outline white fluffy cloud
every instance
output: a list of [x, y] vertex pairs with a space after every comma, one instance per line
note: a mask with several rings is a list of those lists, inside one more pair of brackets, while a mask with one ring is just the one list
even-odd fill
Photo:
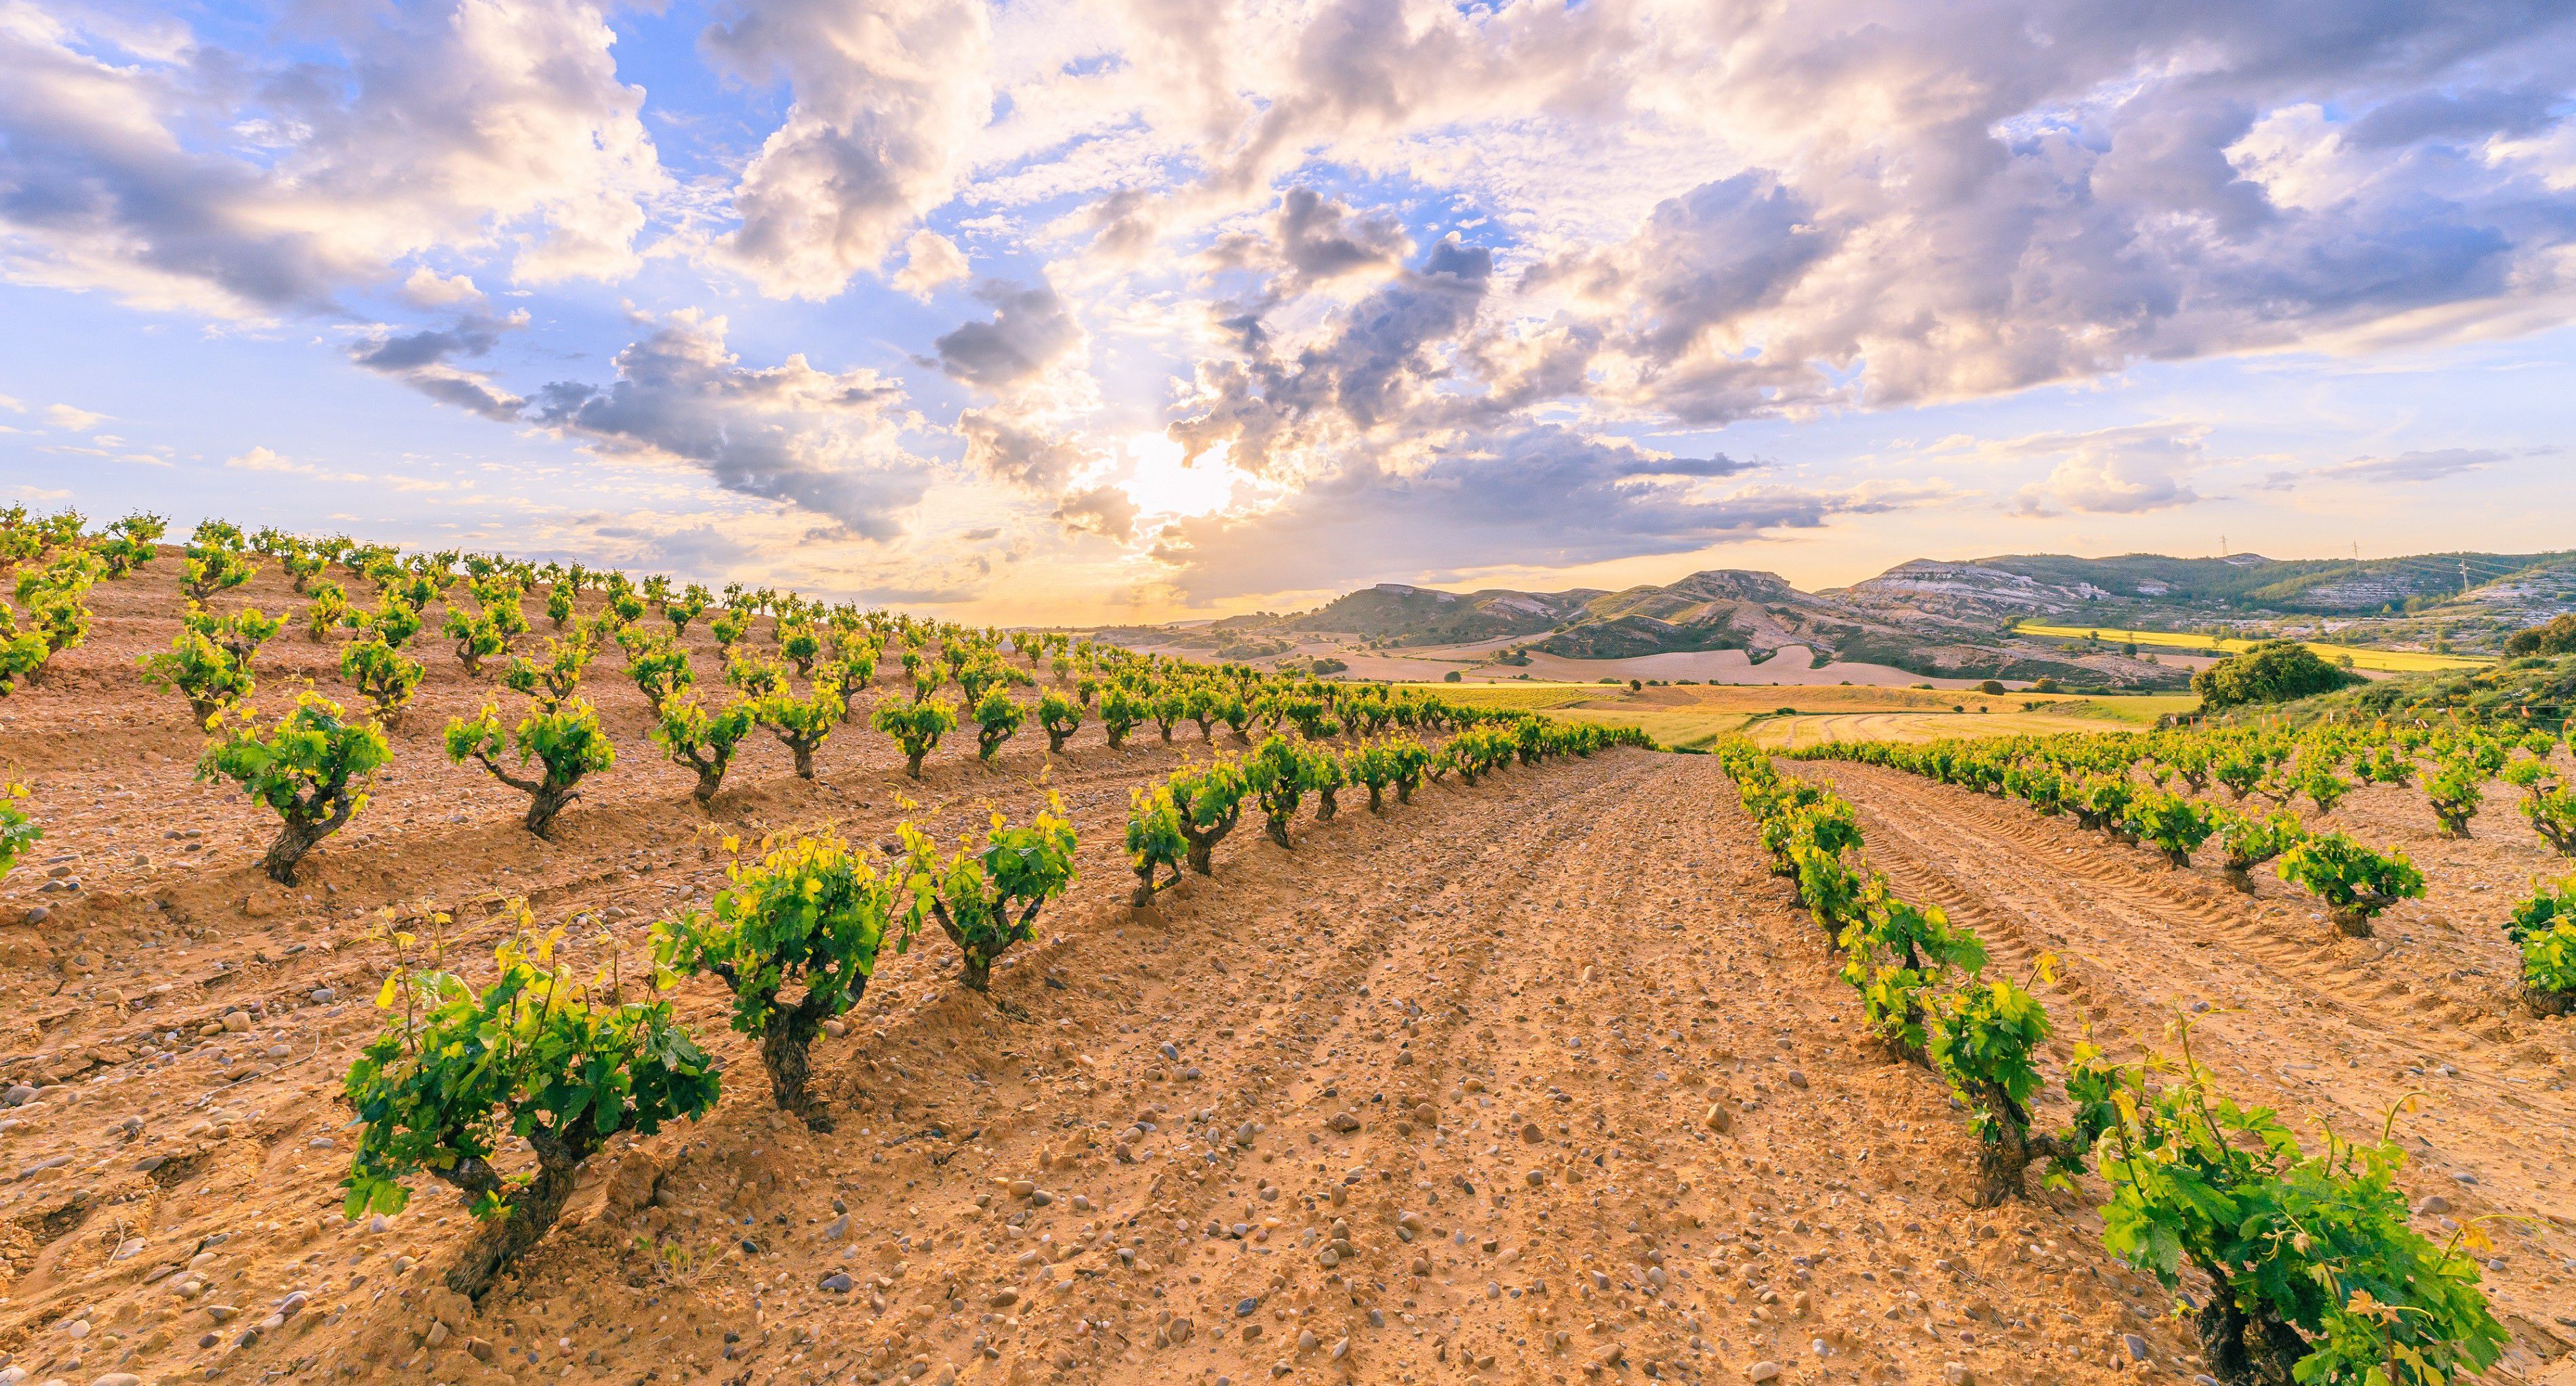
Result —
[[704, 48], [733, 74], [757, 84], [783, 77], [794, 97], [786, 116], [744, 170], [732, 201], [741, 225], [721, 242], [724, 256], [775, 297], [832, 298], [857, 274], [875, 270], [926, 210], [947, 201], [961, 173], [966, 146], [990, 114], [989, 19], [983, 0], [741, 0], [703, 36]]
[[95, 32], [58, 13], [15, 0], [0, 7], [0, 263], [15, 280], [111, 291], [133, 303], [237, 316], [328, 308], [343, 290], [389, 279], [408, 256], [457, 247], [498, 255], [521, 283], [622, 275], [634, 267], [648, 200], [667, 182], [638, 113], [645, 93], [617, 79], [610, 30], [596, 5], [572, 0], [462, 0], [407, 8], [319, 7], [304, 11], [309, 49], [295, 60], [223, 50], [181, 31], [138, 36]]
[[651, 330], [615, 357], [616, 379], [603, 385], [557, 381], [540, 391], [528, 414], [537, 423], [581, 439], [606, 455], [664, 460], [694, 467], [731, 491], [791, 504], [828, 518], [851, 535], [881, 541], [897, 538], [928, 487], [928, 464], [902, 446], [901, 433], [920, 424], [904, 407], [902, 389], [871, 371], [824, 372], [796, 354], [774, 367], [745, 367], [726, 346], [726, 320], [683, 309], [647, 325]]

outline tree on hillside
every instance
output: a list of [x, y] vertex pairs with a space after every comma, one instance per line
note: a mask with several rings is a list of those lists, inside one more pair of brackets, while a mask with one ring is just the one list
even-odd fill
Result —
[[2298, 640], [2277, 640], [2262, 643], [2224, 659], [2195, 676], [2191, 685], [2207, 707], [2216, 708], [2248, 704], [2284, 702], [2331, 691], [2362, 682], [2361, 676], [2327, 662]]
[[2519, 632], [2509, 638], [2504, 647], [2505, 654], [2510, 657], [2576, 653], [2576, 613], [2561, 614], [2546, 624]]

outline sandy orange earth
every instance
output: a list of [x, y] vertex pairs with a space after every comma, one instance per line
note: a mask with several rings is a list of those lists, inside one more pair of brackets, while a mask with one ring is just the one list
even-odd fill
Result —
[[[140, 686], [130, 662], [176, 629], [169, 566], [98, 590], [99, 629], [56, 675], [0, 704], [0, 769], [30, 781], [47, 835], [0, 903], [0, 1081], [39, 1089], [0, 1118], [0, 1370], [43, 1381], [317, 1380], [1374, 1382], [1715, 1380], [2001, 1382], [2190, 1379], [2192, 1342], [2155, 1289], [2099, 1251], [2096, 1185], [1985, 1213], [1967, 1209], [1972, 1135], [1938, 1083], [1861, 1045], [1826, 943], [1767, 875], [1713, 760], [1627, 751], [1432, 788], [1379, 816], [1353, 805], [1285, 852], [1241, 830], [1202, 879], [1136, 911], [1117, 844], [1128, 792], [1191, 753], [1147, 735], [1116, 752], [1090, 726], [1053, 762], [1022, 739], [989, 771], [952, 745], [914, 786], [887, 742], [854, 724], [822, 749], [820, 782], [796, 782], [776, 746], [751, 750], [709, 815], [644, 739], [644, 708], [609, 653], [590, 678], [622, 756], [543, 844], [516, 826], [517, 795], [445, 765], [437, 725], [482, 698], [425, 634], [433, 672], [377, 801], [283, 893], [254, 871], [264, 827], [238, 795], [186, 782], [198, 738], [177, 699]], [[471, 1220], [433, 1183], [397, 1218], [343, 1221], [337, 1194], [352, 1138], [337, 1076], [378, 1021], [367, 1002], [387, 962], [364, 938], [380, 908], [455, 907], [460, 955], [492, 941], [491, 901], [522, 894], [581, 960], [639, 956], [648, 922], [721, 884], [723, 835], [832, 823], [865, 842], [908, 815], [953, 837], [995, 806], [1022, 817], [1057, 788], [1083, 834], [1082, 879], [981, 998], [958, 987], [944, 941], [891, 961], [815, 1066], [839, 1127], [819, 1136], [777, 1116], [713, 985], [684, 985], [679, 1009], [729, 1066], [719, 1112], [601, 1158], [558, 1231], [478, 1308], [438, 1284]], [[2501, 1015], [2500, 943], [2483, 917], [2416, 923], [2399, 996], [2275, 895], [2248, 911], [2009, 807], [1869, 772], [1810, 768], [1844, 783], [1866, 812], [1873, 853], [1913, 889], [1950, 891], [2000, 949], [2055, 947], [2102, 1024], [2148, 1036], [2182, 993], [2206, 999], [2252, 1094], [2354, 1129], [2402, 1082], [2432, 1089], [2416, 1191], [2545, 1220], [2491, 1273], [2524, 1379], [2547, 1380], [2567, 1353], [2566, 1030]], [[2506, 888], [2533, 864], [2499, 825], [2427, 869]], [[268, 703], [322, 652], [286, 635], [262, 655]]]

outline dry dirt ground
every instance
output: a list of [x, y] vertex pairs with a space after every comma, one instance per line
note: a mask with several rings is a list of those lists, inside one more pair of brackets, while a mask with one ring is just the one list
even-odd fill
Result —
[[[2096, 1189], [1969, 1211], [1970, 1130], [1934, 1082], [1852, 1041], [1853, 1009], [1822, 939], [1768, 876], [1712, 760], [1628, 751], [1430, 789], [1379, 816], [1354, 805], [1283, 852], [1244, 829], [1219, 852], [1218, 871], [1135, 911], [1117, 844], [1128, 792], [1188, 753], [1151, 737], [1113, 753], [1090, 727], [1054, 762], [1020, 740], [992, 772], [945, 746], [915, 786], [884, 739], [853, 726], [823, 748], [819, 784], [794, 781], [778, 747], [752, 749], [709, 815], [643, 739], [643, 706], [607, 655], [590, 680], [622, 754], [544, 844], [517, 827], [518, 796], [444, 764], [436, 727], [481, 697], [441, 655], [377, 801], [282, 893], [254, 871], [265, 828], [238, 796], [185, 780], [198, 741], [177, 698], [140, 686], [130, 661], [176, 629], [170, 566], [100, 590], [93, 643], [0, 706], [0, 770], [29, 781], [48, 835], [0, 900], [0, 1076], [40, 1091], [0, 1115], [0, 1352], [27, 1383], [210, 1380], [762, 1382], [1746, 1381], [2035, 1382], [2190, 1379], [2190, 1344], [2155, 1290], [2097, 1249]], [[337, 1186], [352, 1141], [337, 1075], [378, 1021], [367, 1001], [387, 962], [364, 938], [379, 908], [454, 907], [459, 954], [489, 946], [494, 901], [523, 894], [580, 959], [639, 952], [648, 922], [721, 884], [721, 836], [831, 823], [864, 842], [908, 816], [954, 836], [996, 805], [1018, 818], [1061, 789], [1083, 837], [1081, 880], [983, 998], [959, 989], [944, 940], [892, 961], [815, 1063], [835, 1133], [780, 1119], [712, 985], [684, 986], [679, 1007], [729, 1067], [719, 1112], [600, 1158], [562, 1226], [479, 1307], [438, 1286], [471, 1219], [434, 1183], [398, 1218], [342, 1221]], [[2008, 855], [1974, 917], [2001, 945], [2083, 925], [2158, 951], [2088, 985], [2118, 1021], [2151, 1030], [2168, 988], [2197, 986], [2233, 1007], [2250, 1077], [2298, 1110], [2356, 1123], [2403, 1080], [2435, 1089], [2419, 1191], [2565, 1217], [2565, 1037], [2477, 1013], [2497, 986], [2489, 926], [2463, 918], [2440, 952], [2489, 976], [2413, 979], [2430, 1012], [2336, 980], [2352, 967], [2301, 925], [2167, 902], [2174, 887], [2093, 845], [2041, 870], [2013, 810], [1851, 770], [1848, 782], [1892, 871], [1908, 831], [1937, 844], [1915, 880]], [[2507, 1245], [2497, 1280], [2534, 1380], [2567, 1306], [2565, 1225]], [[263, 654], [264, 702], [324, 656], [293, 635]]]

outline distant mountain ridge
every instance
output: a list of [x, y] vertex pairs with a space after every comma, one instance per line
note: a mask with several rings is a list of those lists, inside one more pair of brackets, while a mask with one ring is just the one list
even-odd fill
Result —
[[2025, 619], [2102, 628], [2204, 629], [2271, 625], [2360, 638], [2360, 642], [2419, 648], [2437, 640], [2463, 652], [2493, 652], [2508, 633], [2576, 608], [2576, 551], [2536, 554], [2455, 553], [2368, 560], [2277, 560], [2255, 554], [2189, 559], [2141, 553], [2094, 559], [2063, 555], [2010, 555], [1964, 561], [1914, 559], [1847, 587], [1808, 592], [1767, 571], [1720, 569], [1613, 592], [1581, 588], [1552, 592], [1487, 589], [1464, 593], [1393, 582], [1355, 590], [1313, 610], [1284, 616], [1236, 617], [1221, 623], [1230, 637], [1338, 635], [1392, 648], [1492, 644], [1580, 659], [1614, 659], [1669, 652], [1737, 649], [1759, 663], [1788, 647], [1804, 647], [1814, 659], [1877, 663], [1936, 677], [2031, 679], [2045, 675], [2090, 686], [2173, 687], [2188, 681], [2184, 667], [2014, 633]]

